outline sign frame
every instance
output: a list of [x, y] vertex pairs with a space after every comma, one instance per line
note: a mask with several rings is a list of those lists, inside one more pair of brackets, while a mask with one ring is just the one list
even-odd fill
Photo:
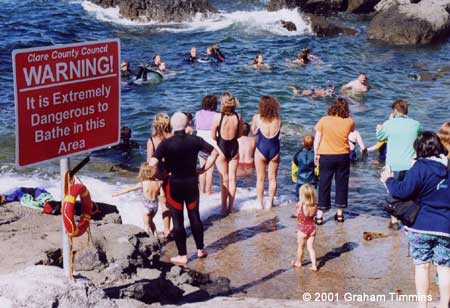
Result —
[[[23, 169], [29, 167], [34, 167], [40, 164], [57, 160], [58, 159], [70, 158], [76, 155], [80, 155], [107, 148], [119, 144], [121, 139], [120, 133], [121, 131], [121, 85], [120, 70], [121, 48], [120, 39], [116, 38], [112, 39], [107, 39], [96, 41], [90, 41], [65, 44], [58, 44], [46, 46], [30, 48], [18, 49], [13, 50], [12, 55], [13, 76], [14, 90], [15, 116], [15, 124], [16, 134], [15, 143], [16, 167]], [[118, 124], [117, 139], [111, 143], [67, 154], [60, 155], [50, 158], [24, 165], [21, 165], [19, 161], [19, 109], [19, 91], [17, 83], [16, 60], [16, 55], [21, 53], [38, 51], [63, 49], [67, 48], [102, 44], [104, 43], [117, 43], [118, 57], [117, 79], [118, 95]], [[71, 84], [76, 82], [67, 81]]]

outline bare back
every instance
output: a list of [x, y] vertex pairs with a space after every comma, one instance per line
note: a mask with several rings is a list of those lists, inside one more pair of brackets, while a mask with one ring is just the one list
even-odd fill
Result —
[[223, 115], [222, 124], [221, 122], [222, 113], [217, 113], [214, 117], [212, 127], [212, 135], [216, 138], [218, 132], [222, 138], [222, 139], [227, 140], [232, 140], [240, 136], [241, 125], [242, 119], [239, 114], [235, 115], [236, 114], [228, 115]]
[[260, 130], [263, 135], [267, 138], [271, 138], [277, 135], [280, 130], [281, 126], [281, 119], [279, 118], [274, 119], [270, 121], [271, 122], [262, 119], [259, 114], [256, 114], [253, 119], [252, 124], [252, 130], [253, 134], [257, 135], [257, 130]]
[[239, 145], [239, 162], [242, 164], [253, 164], [254, 162], [254, 156], [256, 145], [256, 140], [254, 137], [242, 136], [242, 137], [238, 139]]
[[147, 181], [142, 181], [142, 187], [143, 193], [146, 199], [151, 200], [157, 200], [160, 191], [161, 183], [160, 181], [153, 181], [145, 180]]

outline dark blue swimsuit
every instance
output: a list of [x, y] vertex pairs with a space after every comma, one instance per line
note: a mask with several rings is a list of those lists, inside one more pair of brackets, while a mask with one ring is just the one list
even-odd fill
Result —
[[270, 138], [265, 137], [259, 128], [257, 134], [256, 147], [259, 151], [264, 157], [267, 161], [271, 161], [280, 151], [280, 144], [279, 140], [280, 130], [278, 132], [274, 137]]

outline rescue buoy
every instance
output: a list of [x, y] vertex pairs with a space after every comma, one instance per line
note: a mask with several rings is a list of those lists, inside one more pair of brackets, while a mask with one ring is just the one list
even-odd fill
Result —
[[[87, 230], [89, 226], [92, 213], [92, 201], [89, 192], [85, 186], [81, 184], [75, 184], [70, 187], [69, 192], [64, 198], [62, 210], [63, 218], [64, 225], [67, 232], [70, 237], [78, 237], [82, 235]], [[78, 224], [76, 224], [74, 216], [75, 212], [75, 203], [78, 196], [80, 196], [82, 209], [80, 219]]]

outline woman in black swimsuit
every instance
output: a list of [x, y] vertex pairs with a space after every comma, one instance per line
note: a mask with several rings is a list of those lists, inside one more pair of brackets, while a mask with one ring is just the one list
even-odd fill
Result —
[[234, 201], [236, 192], [236, 182], [237, 170], [239, 162], [239, 145], [237, 140], [241, 135], [243, 124], [241, 116], [235, 111], [239, 104], [238, 100], [229, 92], [225, 92], [221, 97], [221, 113], [217, 113], [214, 117], [211, 131], [212, 135], [212, 139], [216, 141], [219, 148], [219, 156], [216, 162], [217, 168], [219, 172], [221, 180], [221, 198], [223, 211], [231, 213], [233, 210]]

